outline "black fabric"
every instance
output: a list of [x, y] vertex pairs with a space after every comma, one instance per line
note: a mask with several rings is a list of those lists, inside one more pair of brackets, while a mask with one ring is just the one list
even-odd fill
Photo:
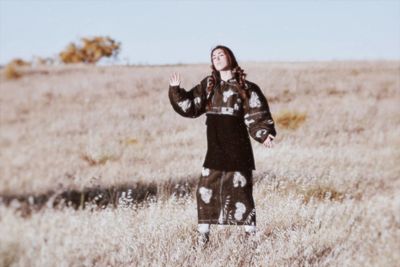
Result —
[[238, 82], [233, 78], [227, 81], [217, 81], [211, 93], [207, 92], [211, 81], [211, 76], [207, 76], [198, 84], [188, 91], [178, 85], [169, 87], [169, 96], [170, 102], [176, 112], [184, 117], [191, 118], [197, 118], [206, 112], [207, 120], [207, 130], [208, 148], [203, 167], [217, 170], [230, 171], [242, 171], [255, 170], [254, 158], [250, 140], [250, 137], [262, 144], [269, 135], [275, 136], [276, 134], [274, 121], [270, 112], [267, 100], [258, 85], [249, 81], [245, 81], [244, 88], [247, 92], [248, 98], [242, 99]]
[[207, 139], [208, 147], [206, 156], [203, 165], [204, 167], [218, 170], [233, 171], [244, 171], [255, 170], [255, 166], [253, 153], [249, 136], [246, 126], [242, 118], [228, 115], [212, 114], [207, 114], [206, 125], [207, 123]]
[[252, 172], [239, 172], [237, 171], [231, 172], [204, 168], [197, 187], [196, 194], [198, 217], [198, 223], [229, 225], [256, 225], [256, 214], [255, 205], [252, 192], [253, 190]]

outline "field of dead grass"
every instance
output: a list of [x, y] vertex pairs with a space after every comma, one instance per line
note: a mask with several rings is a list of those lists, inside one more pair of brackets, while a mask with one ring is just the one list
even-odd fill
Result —
[[[277, 135], [274, 148], [269, 150], [252, 140], [256, 163], [254, 194], [257, 212], [258, 233], [250, 242], [243, 240], [243, 231], [240, 227], [212, 228], [210, 246], [203, 251], [195, 247], [197, 215], [194, 197], [190, 194], [182, 198], [166, 197], [139, 205], [122, 205], [118, 209], [89, 207], [76, 210], [71, 208], [55, 209], [48, 205], [26, 216], [21, 215], [18, 200], [6, 203], [0, 199], [0, 266], [103, 266], [107, 265], [170, 266], [399, 266], [400, 259], [400, 62], [394, 61], [357, 62], [243, 63], [242, 67], [248, 74], [247, 78], [260, 86], [269, 101], [272, 114], [277, 123]], [[209, 65], [125, 66], [100, 67], [78, 65], [72, 66], [21, 68], [21, 78], [8, 80], [1, 74], [0, 84], [0, 198], [8, 195], [27, 196], [50, 191], [79, 190], [98, 186], [107, 187], [119, 184], [163, 184], [173, 181], [197, 181], [206, 150], [205, 117], [190, 119], [179, 117], [171, 108], [168, 98], [168, 76], [174, 71], [180, 72], [183, 78], [182, 86], [188, 90], [209, 73]]]

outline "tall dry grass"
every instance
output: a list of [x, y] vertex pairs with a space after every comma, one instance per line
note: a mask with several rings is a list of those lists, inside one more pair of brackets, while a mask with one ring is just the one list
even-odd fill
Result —
[[[195, 248], [196, 209], [193, 196], [183, 199], [173, 198], [149, 204], [145, 207], [97, 210], [43, 209], [26, 218], [18, 216], [18, 201], [8, 207], [0, 204], [0, 263], [4, 266], [64, 266], [121, 265], [156, 266], [161, 265], [230, 266], [397, 266], [400, 261], [400, 151], [400, 62], [316, 62], [294, 63], [249, 63], [240, 64], [248, 74], [248, 79], [258, 84], [268, 98], [274, 119], [290, 110], [284, 118], [289, 124], [278, 123], [274, 149], [269, 150], [252, 140], [256, 163], [254, 193], [257, 212], [258, 233], [251, 242], [244, 242], [241, 227], [213, 228], [210, 247], [202, 252]], [[169, 73], [180, 71], [184, 79], [182, 86], [188, 89], [208, 74], [208, 65], [120, 67], [78, 66], [26, 69], [21, 79], [11, 81], [2, 79], [0, 85], [0, 163], [0, 194], [16, 193], [23, 194], [38, 193], [53, 189], [81, 189], [95, 185], [108, 186], [120, 183], [168, 181], [172, 179], [192, 179], [199, 176], [206, 149], [204, 117], [194, 120], [179, 117], [170, 106], [167, 94]], [[284, 126], [297, 121], [296, 127]]]

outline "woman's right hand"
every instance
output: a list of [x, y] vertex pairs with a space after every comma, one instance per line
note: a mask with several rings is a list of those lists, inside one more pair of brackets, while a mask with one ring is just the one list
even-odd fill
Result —
[[169, 80], [170, 86], [179, 86], [181, 81], [180, 78], [180, 74], [175, 72], [170, 76]]

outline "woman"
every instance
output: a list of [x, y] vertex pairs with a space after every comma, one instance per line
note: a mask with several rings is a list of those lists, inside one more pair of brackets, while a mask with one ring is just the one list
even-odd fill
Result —
[[203, 245], [207, 243], [209, 239], [210, 224], [217, 224], [224, 225], [228, 224], [245, 225], [246, 236], [255, 233], [256, 227], [255, 207], [252, 192], [252, 172], [255, 168], [253, 153], [247, 129], [253, 138], [268, 148], [272, 147], [272, 141], [276, 135], [274, 124], [267, 101], [261, 90], [255, 83], [245, 80], [246, 74], [239, 66], [232, 51], [227, 46], [217, 45], [211, 52], [212, 74], [206, 77], [190, 91], [180, 88], [180, 75], [175, 73], [170, 76], [169, 97], [172, 106], [176, 112], [185, 117], [196, 118], [206, 112], [207, 138], [208, 148], [196, 193], [198, 220], [199, 242]]

